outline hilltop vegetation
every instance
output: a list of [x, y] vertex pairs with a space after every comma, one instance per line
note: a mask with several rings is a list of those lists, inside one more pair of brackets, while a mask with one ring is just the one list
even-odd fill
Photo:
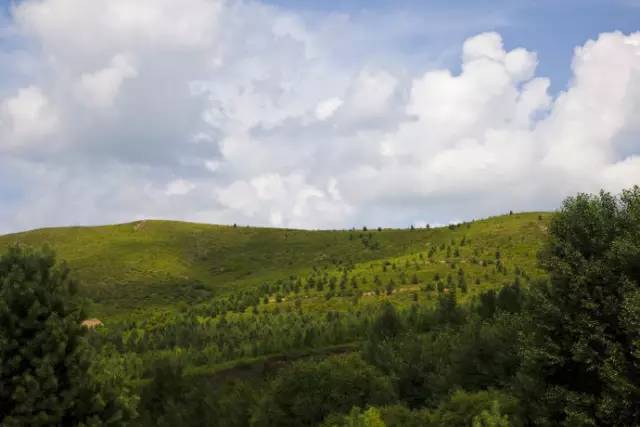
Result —
[[[535, 254], [540, 246], [549, 217], [546, 212], [502, 216], [451, 227], [432, 229], [361, 229], [334, 231], [314, 231], [223, 226], [163, 221], [146, 221], [112, 226], [53, 228], [0, 236], [0, 251], [17, 242], [37, 247], [47, 244], [67, 263], [80, 283], [80, 294], [94, 302], [93, 314], [104, 317], [118, 312], [130, 315], [132, 309], [161, 308], [174, 308], [181, 302], [193, 304], [223, 295], [228, 296], [260, 287], [310, 276], [341, 276], [346, 268], [349, 276], [362, 280], [360, 290], [373, 291], [388, 285], [392, 279], [394, 288], [404, 287], [416, 274], [419, 283], [410, 283], [415, 288], [433, 281], [436, 272], [444, 282], [448, 275], [457, 272], [448, 266], [466, 267], [482, 283], [495, 282], [491, 267], [480, 271], [474, 261], [496, 264], [496, 251], [501, 253], [501, 262], [512, 277], [516, 267], [536, 275]], [[374, 283], [376, 275], [382, 284]]]

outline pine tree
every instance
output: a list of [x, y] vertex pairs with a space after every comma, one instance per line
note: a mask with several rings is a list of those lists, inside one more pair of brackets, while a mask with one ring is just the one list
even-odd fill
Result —
[[402, 329], [402, 322], [394, 306], [390, 302], [385, 301], [380, 310], [379, 314], [376, 316], [369, 332], [371, 338], [375, 340], [389, 339], [398, 335]]
[[87, 330], [81, 324], [83, 314], [76, 293], [77, 286], [64, 266], [56, 266], [54, 253], [47, 249], [36, 251], [14, 245], [0, 259], [0, 426], [87, 425], [121, 425], [135, 415], [135, 400], [117, 378], [104, 381], [95, 367], [96, 359], [86, 339]]
[[468, 292], [468, 288], [466, 280], [464, 276], [465, 275], [460, 275], [458, 281], [458, 286], [460, 290], [464, 293]]
[[386, 287], [386, 291], [387, 295], [391, 295], [393, 293], [395, 286], [393, 279], [390, 279]]

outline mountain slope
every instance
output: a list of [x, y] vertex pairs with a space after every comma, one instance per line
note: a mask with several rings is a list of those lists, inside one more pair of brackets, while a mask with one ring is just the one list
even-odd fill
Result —
[[[336, 273], [346, 265], [373, 285], [374, 276], [379, 276], [378, 283], [386, 284], [389, 276], [396, 274], [398, 287], [413, 285], [416, 280], [408, 275], [416, 275], [421, 282], [439, 272], [446, 275], [452, 265], [470, 263], [472, 259], [495, 259], [497, 250], [504, 266], [535, 272], [535, 254], [545, 233], [549, 213], [525, 213], [491, 218], [458, 226], [433, 229], [313, 231], [265, 228], [223, 226], [165, 221], [145, 221], [111, 226], [51, 228], [0, 236], [0, 251], [17, 242], [35, 246], [48, 245], [55, 249], [60, 260], [65, 260], [81, 283], [81, 293], [95, 303], [92, 310], [102, 315], [142, 308], [173, 307], [179, 301], [190, 303], [207, 300], [214, 296], [252, 288], [267, 283], [305, 275], [320, 269]], [[416, 255], [427, 256], [431, 247], [435, 248], [431, 261], [400, 274], [404, 267], [417, 261]], [[390, 271], [373, 272], [373, 261], [381, 265], [388, 263]]]

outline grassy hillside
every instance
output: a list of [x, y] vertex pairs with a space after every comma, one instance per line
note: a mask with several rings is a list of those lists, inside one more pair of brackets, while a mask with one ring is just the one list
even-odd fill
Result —
[[47, 244], [55, 249], [60, 259], [65, 260], [81, 283], [81, 292], [94, 302], [93, 313], [105, 316], [134, 309], [173, 307], [179, 302], [194, 303], [236, 291], [255, 288], [263, 284], [308, 275], [313, 271], [336, 275], [347, 266], [351, 275], [363, 281], [365, 296], [392, 281], [397, 290], [413, 290], [440, 274], [443, 280], [454, 268], [467, 265], [472, 281], [495, 283], [495, 271], [489, 276], [477, 262], [482, 259], [493, 263], [499, 250], [503, 265], [512, 270], [516, 267], [535, 274], [535, 255], [545, 231], [549, 213], [524, 213], [491, 218], [458, 226], [433, 229], [318, 231], [223, 226], [165, 221], [145, 221], [111, 226], [52, 228], [0, 236], [0, 251], [16, 242], [39, 246]]
[[[609, 195], [568, 199], [557, 213], [512, 214], [433, 229], [313, 231], [227, 227], [173, 222], [151, 221], [112, 226], [39, 230], [0, 237], [0, 250], [16, 243], [52, 246], [80, 280], [82, 294], [93, 301], [89, 315], [99, 317], [100, 325], [85, 332], [86, 341], [92, 348], [93, 374], [110, 384], [117, 380], [125, 393], [139, 394], [139, 419], [131, 425], [158, 425], [162, 415], [176, 416], [165, 425], [351, 425], [360, 408], [375, 406], [388, 425], [469, 425], [494, 419], [514, 425], [545, 424], [548, 410], [528, 406], [556, 389], [555, 362], [563, 359], [563, 372], [588, 372], [581, 359], [587, 341], [599, 346], [605, 339], [619, 350], [618, 331], [634, 331], [631, 313], [637, 312], [637, 272], [628, 266], [637, 250], [628, 236], [639, 231], [630, 214], [640, 197], [627, 194], [612, 210]], [[8, 283], [41, 289], [36, 293], [14, 286], [3, 287], [3, 295], [18, 315], [8, 315], [4, 335], [18, 338], [31, 347], [31, 328], [14, 329], [18, 317], [55, 326], [60, 316], [40, 309], [45, 295], [61, 313], [58, 296], [49, 296], [47, 289], [58, 289], [74, 308], [78, 302], [56, 283], [57, 275], [48, 275], [39, 269], [52, 264], [46, 254], [17, 250], [4, 259], [13, 263]], [[633, 378], [627, 372], [636, 350], [627, 336], [620, 374], [614, 378]], [[569, 246], [571, 261], [563, 251], [545, 250], [542, 271], [537, 255], [544, 244]], [[609, 378], [610, 352], [589, 351]], [[618, 236], [608, 244], [575, 238], [586, 234]], [[70, 328], [83, 320], [75, 309], [66, 320]], [[587, 385], [585, 396], [599, 396], [600, 386]], [[572, 377], [562, 377], [561, 389], [575, 386]], [[621, 405], [634, 409], [635, 394]], [[554, 366], [547, 375], [538, 366]]]
[[[91, 302], [88, 314], [103, 321], [103, 325], [87, 335], [105, 372], [116, 372], [142, 394], [155, 391], [156, 368], [170, 363], [182, 370], [173, 379], [197, 393], [202, 389], [218, 391], [240, 382], [254, 392], [232, 396], [246, 409], [256, 410], [256, 396], [269, 392], [272, 379], [292, 364], [303, 362], [314, 366], [322, 360], [337, 362], [362, 358], [384, 307], [394, 307], [398, 326], [423, 338], [437, 340], [424, 347], [438, 351], [419, 363], [434, 363], [430, 369], [458, 372], [453, 356], [476, 354], [483, 365], [494, 366], [493, 360], [484, 361], [487, 348], [498, 348], [496, 355], [512, 354], [516, 339], [495, 325], [481, 321], [479, 307], [491, 298], [503, 307], [518, 307], [522, 287], [545, 273], [538, 268], [536, 254], [544, 242], [551, 213], [523, 213], [497, 217], [434, 229], [313, 231], [221, 226], [163, 221], [147, 221], [110, 226], [57, 228], [0, 236], [0, 253], [11, 244], [50, 245], [80, 281], [80, 290]], [[454, 331], [460, 325], [478, 320], [478, 330], [467, 330], [473, 338]], [[446, 396], [456, 380], [448, 374], [438, 395]]]

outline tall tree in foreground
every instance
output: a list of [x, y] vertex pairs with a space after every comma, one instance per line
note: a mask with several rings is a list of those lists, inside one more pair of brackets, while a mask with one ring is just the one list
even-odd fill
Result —
[[6, 426], [97, 425], [122, 425], [134, 412], [132, 408], [135, 400], [124, 392], [118, 381], [104, 372], [96, 372], [96, 366], [92, 366], [92, 353], [85, 337], [86, 330], [81, 326], [82, 315], [75, 293], [75, 283], [70, 279], [66, 268], [56, 266], [54, 254], [49, 250], [35, 251], [15, 246], [0, 258], [0, 425]]
[[549, 273], [549, 282], [534, 285], [529, 309], [531, 329], [527, 333], [523, 348], [524, 370], [520, 380], [534, 423], [538, 425], [640, 425], [640, 262], [640, 190], [637, 186], [616, 197], [602, 191], [597, 197], [583, 194], [566, 200], [550, 224], [548, 241], [540, 256], [541, 263]]

